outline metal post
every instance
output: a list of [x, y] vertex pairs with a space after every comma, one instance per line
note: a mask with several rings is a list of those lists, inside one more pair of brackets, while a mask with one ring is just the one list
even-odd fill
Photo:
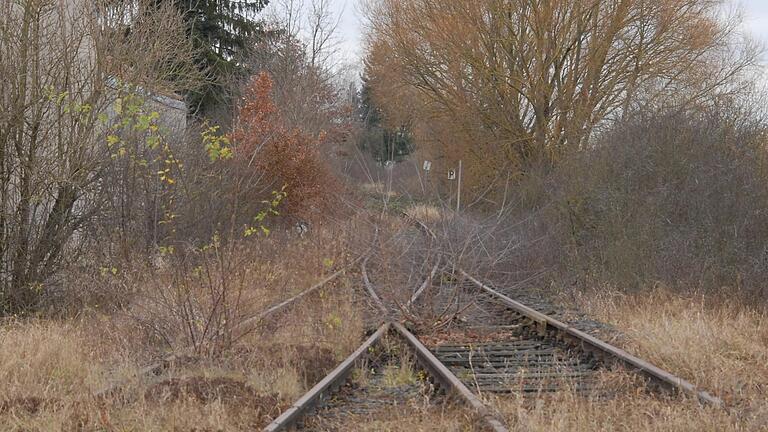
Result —
[[459, 160], [458, 177], [457, 198], [457, 204], [456, 208], [457, 214], [460, 210], [461, 198], [461, 193], [462, 171], [462, 160]]

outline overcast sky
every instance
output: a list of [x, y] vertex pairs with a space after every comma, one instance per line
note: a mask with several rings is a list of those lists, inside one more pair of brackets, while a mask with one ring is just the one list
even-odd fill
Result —
[[742, 0], [741, 4], [744, 9], [745, 15], [745, 24], [748, 30], [755, 36], [760, 38], [764, 43], [768, 44], [768, 0]]
[[[337, 13], [341, 14], [341, 20], [339, 28], [339, 35], [342, 40], [342, 44], [345, 56], [350, 61], [357, 61], [363, 55], [361, 46], [362, 32], [362, 19], [357, 0], [331, 0]], [[768, 0], [733, 0], [734, 4], [741, 5], [745, 15], [745, 29], [768, 44]]]

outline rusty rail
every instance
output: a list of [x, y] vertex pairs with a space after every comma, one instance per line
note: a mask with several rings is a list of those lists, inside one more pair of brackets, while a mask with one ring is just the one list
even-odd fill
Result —
[[303, 396], [296, 401], [293, 405], [265, 428], [263, 432], [276, 432], [285, 430], [295, 425], [307, 411], [313, 407], [326, 395], [339, 387], [344, 383], [354, 367], [368, 352], [371, 347], [378, 343], [388, 331], [390, 327], [390, 323], [385, 323], [347, 358], [340, 364], [335, 369]]
[[[391, 321], [391, 325], [415, 352], [420, 362], [427, 372], [439, 382], [447, 392], [455, 394], [474, 411], [477, 416], [491, 430], [495, 432], [508, 432], [507, 428], [493, 416], [483, 402], [476, 396], [443, 364], [409, 331], [401, 323]], [[367, 259], [363, 261], [363, 280], [366, 290], [373, 299], [379, 309], [383, 311], [388, 316], [389, 312], [377, 294], [367, 274], [365, 266]], [[429, 284], [437, 270], [438, 265], [434, 266], [433, 270], [411, 299], [410, 303], [416, 300]]]
[[465, 404], [471, 407], [476, 414], [486, 425], [491, 430], [495, 432], [508, 432], [508, 429], [497, 419], [492, 415], [490, 411], [480, 399], [476, 396], [442, 363], [431, 353], [429, 349], [420, 342], [417, 337], [399, 323], [392, 323], [392, 325], [397, 332], [408, 344], [415, 352], [419, 361], [426, 370], [445, 388], [447, 392], [452, 392], [459, 396]]
[[357, 258], [351, 263], [343, 268], [323, 279], [309, 288], [294, 296], [272, 306], [255, 316], [244, 320], [234, 327], [235, 330], [260, 321], [272, 314], [312, 293], [317, 291], [328, 283], [334, 280], [351, 268], [361, 260], [367, 260], [370, 252], [370, 249], [369, 251]]
[[430, 284], [438, 270], [440, 264], [439, 260], [433, 267], [429, 275], [425, 280], [417, 289], [408, 301], [405, 306], [406, 309], [409, 309], [418, 299]]
[[705, 391], [699, 390], [691, 383], [629, 353], [594, 337], [512, 299], [484, 284], [461, 269], [461, 274], [470, 281], [494, 297], [509, 308], [538, 324], [541, 332], [553, 331], [570, 342], [580, 346], [585, 351], [595, 353], [622, 363], [631, 370], [638, 372], [666, 388], [695, 396], [701, 403], [717, 407], [723, 407], [723, 401]]
[[[258, 322], [280, 310], [294, 303], [312, 293], [317, 291], [324, 286], [346, 272], [358, 263], [369, 258], [375, 247], [371, 246], [362, 254], [347, 265], [308, 288], [297, 294], [285, 300], [271, 306], [265, 310], [252, 317], [246, 319], [233, 327], [233, 331]], [[156, 362], [143, 367], [131, 376], [137, 376], [158, 375], [178, 358], [180, 354], [174, 353]], [[117, 391], [123, 386], [124, 382], [119, 382], [107, 386], [94, 393], [94, 398], [103, 398]], [[376, 243], [379, 235], [379, 229], [377, 225], [374, 232], [374, 238], [372, 245]]]
[[424, 223], [415, 217], [410, 215], [402, 210], [401, 212], [402, 216], [409, 220], [413, 223], [417, 225], [417, 227], [426, 233], [432, 240], [436, 240], [437, 238], [436, 234]]
[[367, 266], [368, 258], [363, 260], [361, 267], [361, 271], [365, 289], [369, 295], [373, 300], [375, 305], [384, 315], [382, 316], [386, 317], [389, 316], [390, 312], [384, 304], [381, 299], [376, 292], [369, 278], [367, 270]]
[[398, 334], [416, 354], [419, 361], [425, 369], [444, 388], [446, 392], [458, 395], [462, 400], [470, 406], [489, 429], [495, 432], [508, 432], [507, 428], [489, 412], [488, 408], [446, 367], [409, 331], [399, 323], [384, 323], [381, 327], [330, 373], [265, 428], [263, 432], [274, 432], [283, 431], [297, 425], [302, 418], [325, 397], [343, 385], [349, 376], [352, 370], [365, 356], [374, 345], [378, 344], [393, 327]]
[[366, 262], [369, 258], [379, 237], [379, 227], [375, 226], [374, 238], [368, 250], [343, 268], [328, 276], [309, 288], [294, 296], [270, 307], [264, 311], [253, 317], [247, 319], [239, 323], [234, 329], [236, 329], [258, 322], [263, 319], [281, 309], [291, 304], [312, 293], [317, 291], [328, 283], [334, 280], [350, 269], [359, 262]]

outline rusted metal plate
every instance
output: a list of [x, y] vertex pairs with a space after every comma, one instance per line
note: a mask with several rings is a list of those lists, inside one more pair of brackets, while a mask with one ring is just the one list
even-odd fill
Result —
[[704, 391], [699, 390], [691, 383], [630, 354], [623, 350], [598, 339], [566, 324], [530, 308], [508, 297], [489, 287], [462, 270], [461, 274], [476, 285], [495, 297], [508, 307], [540, 324], [553, 329], [579, 341], [585, 349], [601, 352], [623, 363], [631, 369], [640, 372], [644, 375], [665, 386], [697, 397], [702, 403], [718, 407], [723, 407], [722, 400]]
[[315, 406], [322, 397], [342, 384], [347, 378], [354, 367], [368, 351], [371, 347], [380, 341], [390, 328], [389, 324], [385, 323], [335, 369], [297, 401], [287, 410], [264, 429], [265, 432], [273, 432], [285, 430], [293, 425], [305, 414], [307, 410]]

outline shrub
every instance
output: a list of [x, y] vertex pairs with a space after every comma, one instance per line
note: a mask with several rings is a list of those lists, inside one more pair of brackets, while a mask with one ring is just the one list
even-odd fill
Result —
[[650, 281], [662, 281], [674, 286], [707, 289], [733, 288], [742, 294], [765, 293], [764, 281], [768, 273], [768, 169], [766, 163], [765, 130], [759, 122], [752, 122], [740, 113], [713, 110], [705, 113], [656, 113], [638, 117], [614, 127], [599, 139], [595, 148], [574, 157], [558, 169], [554, 180], [559, 186], [556, 217], [562, 223], [560, 233], [569, 253], [567, 267], [586, 270], [589, 277], [599, 277], [628, 288]]
[[311, 219], [332, 210], [334, 196], [341, 186], [321, 157], [321, 146], [326, 135], [322, 132], [317, 136], [313, 136], [299, 129], [286, 126], [279, 108], [275, 106], [271, 96], [272, 81], [269, 75], [263, 72], [253, 78], [246, 90], [244, 100], [238, 112], [238, 118], [232, 137], [234, 144], [234, 156], [233, 161], [235, 176], [246, 182], [252, 181], [257, 177], [277, 191], [284, 187], [287, 195], [283, 208], [283, 214], [304, 219]]

